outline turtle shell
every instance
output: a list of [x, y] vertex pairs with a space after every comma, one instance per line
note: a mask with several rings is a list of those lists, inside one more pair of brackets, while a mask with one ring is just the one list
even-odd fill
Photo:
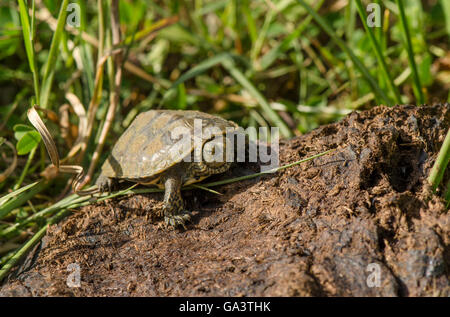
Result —
[[[238, 125], [233, 122], [225, 120], [219, 117], [196, 111], [166, 110], [152, 110], [139, 114], [115, 144], [110, 155], [102, 166], [102, 174], [108, 178], [140, 179], [154, 176], [181, 162], [185, 157], [190, 156], [195, 146], [202, 145], [215, 136], [239, 129]], [[200, 119], [195, 126], [196, 130], [201, 122], [202, 131], [211, 131], [210, 135], [202, 132], [202, 137], [194, 141], [194, 119]]]

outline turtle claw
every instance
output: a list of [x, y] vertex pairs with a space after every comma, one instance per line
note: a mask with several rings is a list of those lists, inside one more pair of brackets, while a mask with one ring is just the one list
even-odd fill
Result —
[[186, 224], [186, 222], [191, 220], [191, 213], [187, 211], [184, 211], [184, 212], [180, 214], [170, 215], [166, 215], [165, 218], [165, 223], [166, 227], [171, 227], [176, 228], [177, 226], [181, 226], [186, 230], [185, 222]]

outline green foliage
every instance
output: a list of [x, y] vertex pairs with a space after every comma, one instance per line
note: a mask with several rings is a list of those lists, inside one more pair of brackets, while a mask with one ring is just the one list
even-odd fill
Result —
[[14, 126], [14, 135], [17, 141], [16, 147], [18, 155], [24, 155], [29, 153], [38, 146], [41, 140], [40, 134], [31, 127], [23, 124], [18, 124]]
[[442, 7], [444, 14], [445, 18], [446, 28], [448, 34], [450, 37], [450, 2], [445, 0], [440, 0], [440, 3]]

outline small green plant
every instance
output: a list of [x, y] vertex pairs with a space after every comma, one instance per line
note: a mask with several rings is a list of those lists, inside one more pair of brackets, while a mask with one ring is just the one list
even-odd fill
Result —
[[41, 140], [40, 134], [36, 130], [31, 127], [27, 125], [22, 124], [18, 124], [14, 126], [14, 135], [17, 141], [18, 141], [16, 145], [18, 155], [24, 155], [29, 153], [37, 148]]
[[[435, 162], [431, 171], [428, 179], [432, 187], [435, 191], [441, 183], [450, 160], [450, 129], [449, 129], [443, 143]], [[447, 202], [450, 202], [449, 196], [450, 192], [450, 188], [447, 183], [447, 190], [445, 196]]]

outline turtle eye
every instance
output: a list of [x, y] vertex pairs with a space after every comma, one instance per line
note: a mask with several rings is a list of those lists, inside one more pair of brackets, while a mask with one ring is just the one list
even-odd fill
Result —
[[208, 142], [206, 142], [203, 148], [203, 160], [206, 162], [210, 163], [215, 162], [220, 163], [224, 162], [224, 147], [223, 138], [216, 138]]

